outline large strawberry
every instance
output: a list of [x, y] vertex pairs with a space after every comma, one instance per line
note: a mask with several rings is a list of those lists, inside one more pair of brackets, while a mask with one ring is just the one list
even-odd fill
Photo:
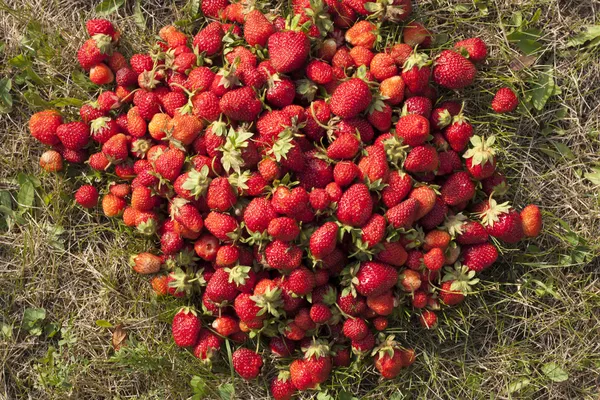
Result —
[[376, 262], [365, 262], [360, 264], [360, 266], [356, 274], [356, 278], [358, 282], [355, 286], [356, 291], [360, 294], [366, 296], [377, 296], [382, 294], [396, 285], [398, 274], [395, 268], [387, 264]]
[[470, 85], [473, 81], [477, 71], [473, 63], [460, 54], [451, 50], [443, 50], [436, 59], [433, 71], [433, 77], [435, 82], [440, 85], [450, 89], [460, 89]]
[[372, 95], [368, 86], [364, 81], [358, 78], [353, 78], [337, 86], [337, 87], [333, 93], [330, 102], [331, 111], [335, 114], [343, 118], [352, 118], [356, 116], [367, 109], [372, 99]]
[[280, 73], [289, 73], [303, 67], [308, 57], [310, 50], [310, 42], [308, 37], [303, 31], [285, 30], [273, 34], [269, 36], [267, 45], [271, 64], [276, 71]]
[[187, 307], [180, 309], [173, 319], [172, 326], [172, 332], [174, 340], [177, 346], [182, 347], [190, 347], [196, 344], [201, 327], [201, 322], [194, 310]]
[[262, 357], [253, 351], [246, 348], [240, 348], [232, 353], [232, 363], [235, 370], [242, 378], [248, 380], [256, 378], [260, 373], [263, 363]]
[[310, 238], [310, 250], [312, 255], [317, 259], [322, 259], [334, 250], [337, 242], [338, 226], [335, 222], [326, 222], [314, 231]]
[[337, 215], [338, 220], [344, 224], [356, 227], [362, 227], [368, 220], [371, 216], [373, 207], [373, 202], [368, 188], [365, 184], [359, 183], [351, 186], [344, 192], [338, 204]]
[[495, 199], [490, 197], [487, 207], [479, 213], [483, 224], [489, 235], [493, 236], [507, 243], [515, 243], [522, 239], [524, 235], [522, 221], [520, 214], [510, 206], [508, 202], [498, 204]]

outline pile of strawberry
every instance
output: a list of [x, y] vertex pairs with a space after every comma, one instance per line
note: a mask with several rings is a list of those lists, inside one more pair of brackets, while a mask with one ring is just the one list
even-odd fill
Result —
[[[294, 361], [271, 383], [275, 399], [289, 399], [297, 391], [314, 388], [328, 379], [332, 368], [370, 359], [384, 378], [392, 378], [415, 360], [415, 352], [385, 334], [386, 329], [406, 322], [406, 315], [414, 315], [427, 330], [436, 326], [438, 310], [461, 303], [477, 281], [476, 275], [498, 260], [496, 241], [511, 243], [540, 234], [541, 214], [533, 204], [518, 212], [507, 202], [498, 201], [506, 192], [506, 179], [496, 168], [494, 138], [475, 135], [460, 102], [442, 99], [471, 84], [487, 54], [486, 44], [478, 38], [465, 39], [436, 55], [428, 54], [432, 33], [415, 21], [403, 27], [403, 41], [377, 52], [379, 23], [406, 22], [411, 12], [410, 1], [368, 3], [363, 0], [294, 1], [294, 18], [285, 19], [227, 0], [203, 0], [204, 26], [192, 39], [172, 25], [160, 29], [160, 39], [147, 54], [134, 54], [128, 60], [116, 50], [120, 34], [108, 20], [89, 20], [86, 27], [90, 36], [78, 52], [78, 61], [94, 83], [104, 85], [96, 100], [81, 107], [78, 119], [68, 123], [56, 110], [36, 112], [28, 123], [33, 137], [54, 148], [44, 153], [39, 163], [46, 171], [61, 171], [64, 160], [116, 176], [101, 197], [105, 216], [122, 218], [125, 225], [158, 239], [159, 247], [131, 257], [135, 272], [154, 275], [150, 282], [157, 294], [186, 298], [187, 305], [173, 317], [172, 334], [177, 345], [191, 349], [197, 358], [210, 363], [219, 353], [225, 338], [240, 346], [232, 355], [233, 368], [245, 379], [257, 378], [265, 356]], [[496, 113], [514, 111], [518, 102], [513, 90], [501, 88], [491, 104]], [[74, 198], [86, 209], [97, 206], [99, 191], [92, 185], [81, 186]]]

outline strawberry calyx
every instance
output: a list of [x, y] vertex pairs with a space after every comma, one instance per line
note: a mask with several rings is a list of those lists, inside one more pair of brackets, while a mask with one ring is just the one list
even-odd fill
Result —
[[112, 37], [108, 35], [102, 34], [97, 34], [93, 36], [92, 37], [92, 38], [95, 42], [97, 47], [103, 55], [104, 54], [110, 54], [112, 50]]
[[138, 138], [132, 143], [131, 152], [135, 155], [140, 158], [144, 158], [149, 149], [152, 147], [152, 143], [149, 140], [141, 138]]
[[472, 158], [472, 165], [484, 165], [489, 162], [493, 164], [496, 150], [493, 146], [495, 142], [495, 136], [491, 136], [485, 140], [482, 136], [475, 136], [471, 137], [470, 141], [473, 147], [468, 149], [464, 154], [463, 158], [467, 159]]
[[247, 170], [241, 173], [234, 172], [227, 177], [228, 181], [232, 187], [238, 191], [241, 195], [245, 189], [246, 190], [249, 188], [247, 183], [250, 178], [251, 172]]
[[463, 232], [462, 228], [468, 219], [463, 213], [459, 213], [454, 215], [449, 215], [445, 217], [445, 222], [442, 228], [447, 231], [453, 238], [459, 235]]
[[307, 347], [302, 349], [304, 353], [304, 359], [318, 359], [324, 357], [330, 357], [330, 346], [322, 340], [318, 340], [313, 338], [313, 341], [311, 345]]
[[387, 355], [391, 358], [394, 356], [394, 352], [399, 348], [398, 342], [394, 340], [396, 339], [394, 335], [390, 335], [386, 337], [382, 332], [378, 336], [379, 345], [374, 348], [371, 354], [373, 356], [377, 355], [380, 359]]
[[306, 14], [311, 20], [312, 24], [316, 26], [320, 33], [321, 37], [326, 37], [329, 32], [333, 31], [334, 26], [329, 14], [327, 11], [327, 7], [322, 0], [309, 0], [310, 7], [304, 9]]
[[278, 287], [268, 287], [263, 295], [254, 295], [250, 297], [256, 304], [261, 309], [256, 316], [260, 316], [268, 313], [278, 318], [285, 313], [281, 310], [283, 306], [283, 301], [281, 297], [281, 289]]
[[229, 172], [232, 170], [238, 173], [241, 173], [241, 168], [244, 164], [244, 160], [242, 156], [242, 149], [248, 147], [248, 140], [254, 136], [254, 133], [246, 131], [241, 128], [237, 130], [230, 128], [227, 135], [225, 143], [217, 149], [222, 151], [221, 163], [225, 171]]
[[250, 266], [236, 265], [235, 267], [229, 268], [225, 268], [224, 270], [229, 273], [228, 283], [234, 283], [238, 286], [243, 286], [246, 282], [249, 277], [249, 273], [252, 268]]
[[287, 160], [287, 155], [290, 150], [295, 146], [292, 142], [294, 138], [294, 135], [291, 129], [286, 129], [281, 132], [271, 148], [266, 154], [273, 155], [276, 161], [280, 162], [282, 158]]
[[476, 273], [475, 271], [471, 270], [466, 266], [459, 263], [455, 263], [454, 268], [450, 267], [446, 267], [442, 282], [453, 281], [449, 290], [459, 292], [465, 295], [471, 292], [471, 287], [479, 283], [480, 279], [475, 277]]
[[153, 218], [148, 218], [148, 219], [138, 224], [136, 228], [138, 232], [139, 232], [144, 235], [149, 236], [153, 235], [157, 232], [158, 226], [156, 220]]
[[355, 286], [359, 284], [359, 281], [356, 275], [360, 267], [360, 263], [356, 262], [349, 265], [344, 268], [340, 274], [341, 278], [341, 286], [345, 288], [342, 291], [342, 296], [346, 296], [351, 293], [353, 297], [357, 297], [357, 294]]
[[430, 66], [432, 62], [429, 58], [426, 53], [418, 53], [416, 48], [415, 50], [408, 58], [405, 62], [403, 66], [403, 71], [406, 72], [410, 71], [413, 67], [417, 66], [420, 69], [426, 66]]
[[502, 214], [509, 213], [512, 207], [508, 201], [500, 204], [498, 204], [494, 198], [490, 196], [487, 208], [483, 211], [477, 214], [481, 219], [481, 223], [486, 227], [493, 227], [494, 224], [499, 221], [499, 216]]
[[383, 141], [384, 150], [385, 150], [388, 161], [393, 165], [394, 165], [399, 171], [407, 155], [407, 150], [409, 146], [403, 144], [403, 139], [394, 134], [389, 138]]
[[205, 194], [207, 190], [211, 180], [208, 176], [209, 174], [209, 169], [207, 165], [204, 165], [199, 171], [195, 169], [190, 170], [187, 178], [183, 184], [182, 183], [182, 188], [190, 192], [191, 196], [196, 200]]
[[90, 129], [92, 134], [96, 134], [97, 133], [101, 130], [107, 128], [107, 124], [111, 121], [111, 117], [102, 116], [91, 121], [90, 124]]

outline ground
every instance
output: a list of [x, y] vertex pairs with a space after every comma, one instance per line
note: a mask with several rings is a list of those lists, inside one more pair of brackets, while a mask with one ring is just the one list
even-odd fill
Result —
[[[580, 33], [584, 27], [599, 24], [600, 3], [596, 1], [537, 0], [455, 1], [418, 1], [415, 15], [438, 35], [437, 46], [446, 47], [457, 39], [480, 35], [490, 46], [490, 56], [473, 87], [460, 93], [479, 133], [497, 135], [503, 149], [499, 157], [512, 187], [508, 198], [517, 206], [536, 202], [543, 210], [545, 229], [541, 237], [502, 250], [502, 261], [482, 276], [483, 284], [463, 305], [443, 315], [437, 330], [424, 331], [408, 320], [392, 332], [418, 352], [418, 361], [393, 381], [381, 382], [371, 365], [336, 373], [320, 392], [307, 393], [306, 398], [334, 398], [397, 399], [408, 398], [439, 399], [462, 398], [598, 399], [600, 380], [600, 209], [600, 40]], [[30, 114], [50, 105], [60, 108], [66, 115], [76, 114], [76, 98], [87, 99], [98, 89], [88, 84], [75, 62], [75, 52], [85, 38], [84, 21], [97, 15], [89, 1], [9, 0], [0, 3], [0, 132], [0, 398], [79, 399], [144, 399], [217, 398], [267, 398], [268, 381], [276, 373], [269, 359], [265, 375], [249, 385], [233, 375], [227, 362], [217, 362], [211, 370], [172, 344], [169, 321], [179, 304], [154, 297], [145, 278], [132, 274], [127, 263], [129, 254], [150, 248], [151, 244], [97, 210], [87, 212], [74, 205], [71, 193], [84, 182], [97, 180], [74, 167], [59, 176], [41, 173], [37, 161], [45, 148], [31, 138], [25, 126]], [[181, 1], [128, 1], [109, 17], [122, 29], [125, 53], [144, 50], [164, 23], [189, 18], [190, 6]], [[489, 104], [494, 91], [506, 84], [516, 89], [524, 104], [510, 117], [491, 114]], [[110, 340], [119, 324], [115, 340], [125, 331], [125, 346], [116, 354]], [[398, 41], [399, 29], [382, 30], [383, 41]], [[7, 78], [11, 81], [12, 110], [6, 105]]]

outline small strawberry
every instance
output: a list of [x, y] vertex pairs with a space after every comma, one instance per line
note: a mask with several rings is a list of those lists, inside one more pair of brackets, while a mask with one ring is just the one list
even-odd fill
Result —
[[204, 362], [210, 362], [218, 351], [220, 350], [222, 342], [221, 338], [209, 330], [204, 328], [199, 331], [197, 343], [193, 351], [194, 356], [198, 358]]
[[467, 121], [461, 111], [459, 114], [453, 117], [452, 122], [446, 129], [444, 132], [444, 136], [445, 136], [452, 149], [457, 152], [462, 152], [468, 144], [470, 139], [473, 134], [473, 128], [471, 124]]
[[275, 218], [270, 221], [267, 230], [268, 234], [272, 236], [274, 239], [284, 241], [292, 241], [300, 234], [300, 230], [295, 220], [291, 218], [287, 217], [278, 217], [280, 218]]
[[335, 248], [337, 242], [338, 226], [335, 222], [326, 222], [314, 231], [310, 238], [310, 243], [309, 247], [312, 255], [317, 259], [322, 259], [331, 253]]
[[253, 351], [246, 348], [239, 348], [232, 353], [232, 362], [234, 370], [245, 380], [250, 380], [255, 378], [258, 376], [263, 365], [263, 361], [261, 356]]
[[351, 79], [339, 85], [335, 90], [332, 95], [330, 102], [331, 111], [335, 114], [343, 118], [352, 118], [365, 111], [371, 102], [372, 96], [369, 87], [365, 82], [358, 78], [351, 78]]
[[222, 112], [228, 117], [236, 121], [254, 121], [262, 109], [262, 105], [251, 87], [244, 87], [242, 88], [233, 90], [226, 93], [220, 100], [219, 105]]
[[448, 205], [452, 205], [454, 206], [472, 199], [475, 194], [475, 186], [467, 172], [460, 171], [452, 174], [445, 181], [440, 190], [442, 200]]
[[300, 266], [302, 257], [302, 250], [298, 247], [292, 244], [280, 241], [281, 240], [275, 240], [267, 245], [264, 254], [268, 265], [272, 268], [285, 271], [290, 271]]
[[423, 262], [427, 269], [431, 271], [437, 271], [441, 269], [445, 263], [445, 256], [444, 251], [440, 248], [433, 248], [423, 255]]
[[366, 20], [362, 20], [355, 23], [351, 28], [347, 30], [345, 34], [345, 38], [347, 42], [354, 46], [364, 46], [368, 48], [372, 48], [377, 40], [377, 29], [376, 25]]
[[60, 153], [54, 150], [46, 150], [40, 157], [39, 165], [43, 169], [48, 172], [57, 172], [63, 170], [63, 159]]
[[61, 126], [63, 122], [62, 118], [58, 112], [54, 110], [43, 110], [45, 111], [38, 112], [32, 115], [28, 122], [28, 126], [32, 136], [42, 143], [48, 145], [55, 145], [59, 143], [59, 137], [57, 137], [57, 129]]
[[351, 186], [343, 193], [342, 197], [338, 203], [337, 216], [338, 220], [344, 224], [356, 227], [362, 227], [368, 220], [372, 213], [373, 205], [373, 201], [370, 195], [368, 187], [365, 184], [359, 183]]
[[466, 151], [463, 156], [466, 160], [465, 164], [472, 177], [477, 180], [481, 180], [490, 177], [495, 171], [496, 164], [494, 154], [495, 156], [495, 149], [493, 145], [495, 141], [495, 137], [491, 136], [486, 140], [479, 136], [473, 136], [470, 140], [473, 147]]
[[102, 34], [98, 34], [85, 42], [77, 52], [77, 60], [82, 68], [87, 71], [96, 65], [107, 60], [111, 47], [112, 38], [110, 36]]
[[492, 101], [492, 109], [497, 113], [506, 113], [514, 111], [518, 105], [518, 99], [515, 93], [511, 89], [507, 87], [503, 87], [497, 91]]
[[272, 395], [275, 400], [291, 400], [297, 390], [291, 379], [291, 374], [287, 371], [281, 371], [278, 376], [271, 381], [270, 389]]
[[478, 63], [482, 62], [486, 59], [487, 55], [487, 47], [485, 43], [482, 39], [474, 37], [476, 38], [469, 38], [458, 42], [454, 45], [454, 49], [466, 52], [466, 54], [473, 63]]
[[542, 227], [542, 217], [541, 213], [539, 209], [536, 205], [530, 204], [523, 209], [520, 214], [522, 221], [524, 235], [527, 237], [535, 237], [539, 235], [541, 231]]
[[414, 147], [421, 145], [424, 143], [429, 135], [430, 128], [428, 119], [418, 114], [408, 114], [410, 115], [401, 116], [396, 125], [396, 134], [402, 139], [404, 144]]
[[87, 208], [92, 208], [96, 206], [98, 202], [98, 195], [99, 197], [98, 191], [94, 186], [90, 185], [84, 185], [79, 188], [75, 194], [75, 199], [82, 207]]
[[419, 173], [432, 172], [436, 170], [439, 164], [439, 159], [435, 148], [429, 145], [424, 145], [422, 146], [417, 146], [410, 150], [404, 162], [404, 169], [410, 173]]
[[437, 315], [434, 311], [428, 310], [424, 310], [420, 316], [419, 317], [419, 321], [421, 325], [422, 326], [427, 329], [432, 329], [436, 327], [437, 323]]
[[170, 202], [171, 217], [188, 229], [194, 232], [200, 232], [204, 226], [204, 223], [201, 215], [198, 209], [191, 203], [189, 201], [182, 198], [176, 197]]
[[360, 140], [353, 134], [344, 133], [339, 136], [328, 146], [327, 151], [327, 155], [330, 159], [335, 160], [345, 160], [352, 159], [358, 152], [360, 145]]
[[497, 204], [496, 199], [490, 198], [488, 207], [479, 213], [481, 220], [489, 235], [493, 236], [507, 243], [515, 243], [522, 239], [524, 235], [522, 219], [518, 212], [511, 207], [508, 202]]
[[425, 53], [417, 53], [415, 52], [407, 59], [403, 66], [401, 77], [407, 88], [414, 94], [424, 94], [429, 84], [429, 78], [431, 74], [431, 67], [430, 69], [431, 62]]
[[376, 262], [362, 262], [356, 274], [356, 278], [358, 282], [355, 286], [357, 292], [364, 296], [377, 296], [382, 294], [393, 287], [396, 283], [398, 275], [396, 269], [391, 266], [390, 265]]
[[168, 149], [157, 158], [154, 164], [154, 168], [157, 173], [165, 179], [169, 181], [174, 182], [179, 175], [184, 163], [185, 159], [185, 153], [178, 149]]
[[97, 85], [104, 85], [112, 83], [114, 80], [114, 74], [107, 65], [103, 63], [99, 63], [94, 66], [90, 69], [89, 76], [91, 82]]
[[403, 101], [404, 97], [405, 88], [405, 84], [401, 76], [393, 76], [382, 81], [379, 86], [379, 91], [380, 95], [384, 97], [385, 102], [391, 105], [398, 105]]
[[398, 375], [403, 367], [402, 353], [400, 348], [398, 348], [398, 344], [394, 341], [394, 336], [389, 337], [374, 350], [374, 363], [375, 367], [385, 379], [393, 379]]
[[495, 246], [489, 243], [485, 243], [481, 244], [473, 245], [463, 247], [462, 252], [463, 264], [473, 271], [479, 272], [489, 267], [497, 260], [498, 252]]
[[224, 33], [219, 22], [211, 22], [197, 33], [193, 40], [193, 47], [199, 52], [204, 52], [208, 56], [214, 55], [220, 52], [222, 45], [222, 41]]
[[398, 229], [402, 228], [406, 229], [410, 229], [416, 219], [420, 207], [419, 202], [415, 199], [411, 198], [403, 201], [397, 205], [387, 210], [386, 215], [389, 222], [394, 228]]
[[470, 85], [473, 81], [477, 71], [473, 63], [458, 53], [450, 50], [443, 50], [436, 59], [433, 70], [433, 78], [436, 83], [444, 87], [451, 89], [460, 89]]
[[196, 313], [196, 311], [187, 307], [183, 307], [174, 315], [172, 326], [172, 333], [176, 345], [180, 347], [193, 347], [197, 342], [201, 327], [201, 322]]
[[158, 272], [161, 268], [162, 262], [160, 257], [150, 253], [144, 252], [146, 253], [140, 253], [136, 255], [132, 255], [130, 258], [130, 263], [134, 271], [140, 274], [153, 274]]
[[116, 164], [121, 163], [126, 160], [129, 154], [128, 141], [126, 135], [119, 133], [109, 138], [103, 145], [102, 148], [102, 152], [106, 157], [110, 161]]
[[400, 242], [389, 242], [383, 241], [383, 248], [380, 252], [376, 254], [375, 258], [379, 261], [398, 267], [404, 265], [406, 261], [408, 256], [406, 251], [403, 246]]
[[264, 198], [257, 197], [257, 198], [252, 199], [244, 211], [243, 218], [244, 221], [248, 230], [252, 232], [265, 232], [268, 228], [271, 221], [277, 217], [277, 214], [270, 201]]
[[317, 324], [325, 324], [332, 318], [332, 313], [330, 309], [326, 304], [322, 303], [313, 304], [310, 310], [310, 317], [313, 322]]
[[395, 61], [391, 56], [385, 53], [377, 53], [373, 58], [370, 63], [370, 71], [376, 79], [380, 82], [388, 78], [390, 78], [396, 75], [398, 71]]
[[90, 134], [90, 130], [88, 125], [82, 122], [70, 122], [58, 126], [56, 130], [56, 135], [65, 148], [72, 150], [79, 150], [85, 147], [89, 142]]

